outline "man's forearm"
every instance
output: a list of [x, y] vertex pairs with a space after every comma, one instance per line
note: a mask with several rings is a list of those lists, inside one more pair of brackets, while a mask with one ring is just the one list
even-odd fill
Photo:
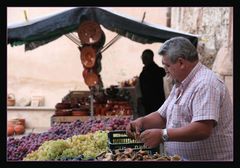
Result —
[[157, 112], [152, 112], [154, 113], [150, 113], [149, 115], [142, 117], [143, 123], [143, 127], [144, 129], [159, 128], [165, 128], [165, 123], [166, 123], [164, 118], [162, 118], [160, 114]]
[[188, 126], [179, 128], [169, 128], [168, 131], [169, 140], [171, 141], [175, 141], [186, 142], [202, 140], [208, 138], [211, 134], [213, 128], [214, 122], [213, 120], [205, 120], [207, 121], [202, 121], [190, 123]]

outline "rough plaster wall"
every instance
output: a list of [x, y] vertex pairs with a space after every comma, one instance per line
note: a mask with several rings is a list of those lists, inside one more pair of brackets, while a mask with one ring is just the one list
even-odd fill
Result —
[[191, 33], [200, 35], [198, 49], [200, 60], [201, 62], [210, 68], [224, 81], [228, 88], [232, 99], [233, 99], [233, 51], [232, 53], [233, 45], [232, 47], [233, 38], [232, 23], [233, 25], [232, 10], [230, 7], [194, 7], [192, 8], [183, 7], [179, 8], [172, 8], [172, 19], [171, 23], [172, 27], [181, 30]]
[[225, 45], [223, 44], [228, 42], [229, 28], [229, 19], [230, 7], [190, 7], [192, 8], [186, 7], [181, 8], [172, 8], [172, 21], [171, 23], [172, 27], [181, 30], [191, 33], [200, 35], [199, 47], [198, 49], [199, 51], [200, 61], [206, 65], [211, 69], [217, 53], [220, 48]]

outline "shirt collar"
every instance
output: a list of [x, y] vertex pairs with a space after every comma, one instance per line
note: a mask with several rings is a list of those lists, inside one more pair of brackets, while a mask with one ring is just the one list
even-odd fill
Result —
[[196, 65], [191, 71], [185, 79], [180, 83], [179, 88], [180, 89], [183, 91], [184, 90], [185, 90], [188, 85], [193, 78], [202, 66], [202, 65], [199, 61]]

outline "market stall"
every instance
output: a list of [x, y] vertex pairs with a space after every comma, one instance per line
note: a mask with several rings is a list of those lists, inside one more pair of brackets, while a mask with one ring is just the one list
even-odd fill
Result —
[[[141, 142], [127, 139], [125, 132], [119, 133], [111, 137], [113, 131], [126, 129], [126, 125], [132, 120], [134, 113], [137, 113], [136, 96], [134, 85], [129, 85], [125, 83], [117, 86], [113, 85], [108, 88], [104, 88], [100, 73], [101, 71], [101, 59], [105, 50], [109, 48], [112, 44], [122, 36], [126, 37], [133, 41], [145, 44], [158, 43], [163, 42], [172, 37], [179, 36], [183, 36], [187, 38], [196, 46], [198, 41], [197, 36], [168, 28], [154, 25], [141, 21], [134, 20], [103, 8], [77, 7], [51, 16], [30, 21], [15, 25], [8, 25], [8, 44], [15, 46], [25, 44], [25, 50], [31, 50], [55, 40], [64, 35], [74, 42], [79, 49], [80, 55], [80, 60], [84, 69], [82, 73], [85, 84], [89, 87], [89, 91], [72, 91], [62, 98], [62, 102], [56, 102], [55, 113], [51, 118], [51, 128], [46, 132], [38, 134], [32, 133], [19, 139], [10, 137], [7, 144], [8, 160], [49, 160], [53, 161], [68, 160], [104, 160], [169, 160], [167, 161], [181, 160], [181, 156], [165, 156], [163, 152], [152, 153], [152, 149], [145, 148]], [[105, 33], [101, 30], [100, 25], [111, 31], [118, 33], [113, 39], [105, 44]], [[111, 148], [116, 144], [120, 150]], [[31, 147], [29, 147], [28, 141], [31, 141]], [[77, 37], [72, 33], [77, 33]]]
[[[179, 31], [166, 27], [145, 22], [144, 19], [145, 15], [144, 14], [142, 20], [137, 20], [110, 10], [106, 8], [94, 7], [76, 7], [62, 12], [36, 19], [28, 20], [22, 23], [14, 24], [8, 24], [8, 39], [8, 43], [12, 46], [25, 45], [25, 50], [31, 50], [55, 40], [64, 35], [74, 42], [79, 49], [81, 62], [84, 69], [82, 74], [85, 84], [89, 87], [90, 93], [90, 116], [94, 115], [93, 101], [95, 92], [103, 92], [103, 82], [101, 78], [101, 58], [104, 57], [104, 51], [106, 50], [121, 37], [125, 37], [133, 41], [145, 44], [158, 43], [163, 42], [172, 37], [181, 36], [188, 38], [196, 47], [198, 40], [196, 35], [191, 34]], [[113, 39], [106, 43], [105, 33], [100, 26], [117, 33], [117, 34]], [[137, 108], [133, 107], [135, 113]], [[136, 100], [130, 100], [133, 102]], [[133, 105], [137, 103], [132, 103]]]

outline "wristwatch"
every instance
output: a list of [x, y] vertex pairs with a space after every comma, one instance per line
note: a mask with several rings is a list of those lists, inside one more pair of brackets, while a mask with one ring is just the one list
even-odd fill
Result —
[[163, 142], [165, 142], [169, 140], [169, 137], [167, 133], [167, 129], [165, 128], [166, 129], [162, 129], [162, 138]]

